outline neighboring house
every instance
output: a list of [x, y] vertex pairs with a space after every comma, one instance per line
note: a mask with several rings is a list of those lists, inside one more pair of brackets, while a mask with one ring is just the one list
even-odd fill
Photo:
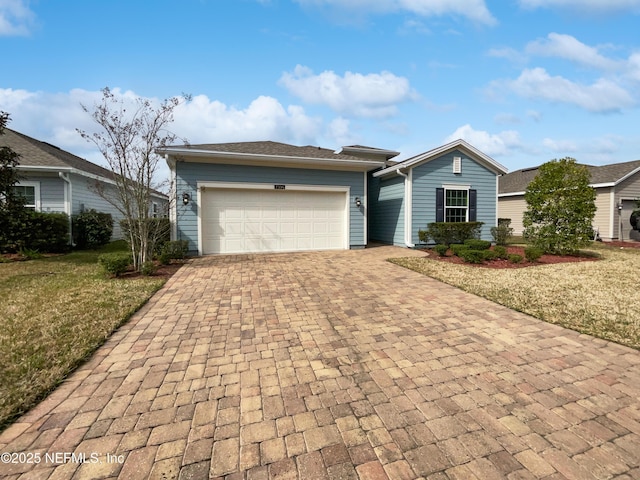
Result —
[[[100, 186], [106, 192], [114, 188], [114, 174], [109, 170], [90, 162], [50, 144], [35, 139], [7, 128], [0, 138], [0, 144], [9, 147], [20, 155], [18, 169], [21, 179], [14, 189], [26, 199], [26, 207], [42, 212], [61, 212], [70, 216], [90, 209], [111, 214], [114, 219], [113, 239], [121, 238], [119, 220], [123, 217], [114, 206], [97, 193], [96, 186]], [[155, 203], [149, 207], [160, 213], [167, 208], [168, 197], [157, 191], [154, 195]]]
[[172, 238], [189, 240], [189, 250], [199, 254], [265, 252], [365, 248], [368, 237], [368, 221], [367, 194], [368, 172], [386, 166], [386, 161], [399, 153], [362, 146], [343, 147], [340, 152], [312, 146], [296, 146], [269, 141], [173, 146], [159, 149], [158, 153], [165, 155], [172, 173], [172, 183], [176, 201], [169, 212], [173, 227]]
[[490, 228], [497, 224], [497, 178], [508, 171], [501, 165], [463, 140], [457, 140], [374, 172], [369, 183], [370, 240], [410, 247], [420, 244], [418, 230], [425, 230], [428, 224], [434, 222], [458, 222], [477, 221], [484, 222], [481, 233], [482, 239], [491, 240]]
[[[596, 191], [596, 205], [597, 209], [593, 223], [594, 228], [602, 240], [608, 241], [621, 239], [626, 240], [632, 239], [639, 240], [638, 232], [632, 230], [629, 220], [631, 213], [635, 208], [635, 200], [640, 199], [640, 160], [601, 166], [586, 166], [591, 174], [591, 185]], [[512, 227], [515, 235], [521, 235], [523, 231], [522, 219], [527, 207], [524, 196], [528, 184], [534, 179], [538, 172], [538, 166], [513, 172], [501, 177], [499, 181], [498, 208], [498, 217], [503, 218], [510, 218]]]

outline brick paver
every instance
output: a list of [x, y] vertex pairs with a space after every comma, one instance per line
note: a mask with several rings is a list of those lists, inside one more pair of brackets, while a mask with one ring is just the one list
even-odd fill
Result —
[[14, 479], [156, 478], [161, 479], [339, 479], [640, 478], [640, 352], [539, 321], [386, 262], [387, 257], [423, 254], [391, 246], [356, 251], [207, 257], [194, 259], [174, 276], [157, 295], [51, 395], [0, 434], [0, 451], [28, 454], [40, 462], [0, 463], [0, 477]]

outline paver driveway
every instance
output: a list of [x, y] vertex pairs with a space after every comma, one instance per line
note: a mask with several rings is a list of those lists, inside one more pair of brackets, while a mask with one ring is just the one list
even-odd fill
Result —
[[[0, 435], [0, 451], [42, 455], [39, 465], [0, 464], [1, 472], [11, 478], [63, 479], [136, 478], [324, 479], [507, 478], [640, 478], [640, 352], [547, 324], [383, 261], [390, 256], [421, 255], [405, 249], [381, 247], [358, 251], [198, 258], [180, 270], [163, 289], [52, 395]], [[88, 462], [76, 462], [83, 452]]]

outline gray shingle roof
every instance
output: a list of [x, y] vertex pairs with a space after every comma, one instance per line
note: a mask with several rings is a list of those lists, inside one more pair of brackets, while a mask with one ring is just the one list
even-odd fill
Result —
[[10, 129], [5, 129], [4, 134], [0, 136], [0, 145], [7, 146], [20, 155], [19, 162], [19, 166], [28, 166], [62, 168], [72, 168], [109, 179], [113, 179], [114, 174], [109, 170], [50, 144], [38, 140]]
[[[591, 185], [614, 183], [618, 181], [635, 170], [640, 168], [640, 160], [633, 161], [600, 166], [585, 165], [591, 174]], [[515, 171], [508, 174], [504, 175], [499, 178], [499, 194], [513, 193], [525, 191], [529, 183], [534, 179], [538, 172], [538, 167], [534, 167]]]
[[167, 147], [167, 149], [178, 148], [185, 150], [203, 151], [257, 155], [287, 157], [328, 159], [357, 160], [367, 160], [360, 157], [337, 153], [333, 150], [323, 148], [314, 146], [297, 146], [271, 141], [256, 141], [254, 142], [244, 142], [188, 145], [174, 146]]

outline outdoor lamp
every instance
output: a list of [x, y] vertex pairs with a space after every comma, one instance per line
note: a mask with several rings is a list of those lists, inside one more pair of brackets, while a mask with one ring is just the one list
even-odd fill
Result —
[[618, 202], [616, 206], [617, 206], [618, 212], [621, 213], [623, 208], [623, 206], [622, 202]]
[[184, 205], [188, 205], [190, 200], [190, 195], [186, 192], [185, 191], [182, 195], [182, 200]]
[[358, 197], [355, 198], [355, 204], [357, 208], [358, 206], [358, 209], [361, 205], [362, 204], [360, 198]]

